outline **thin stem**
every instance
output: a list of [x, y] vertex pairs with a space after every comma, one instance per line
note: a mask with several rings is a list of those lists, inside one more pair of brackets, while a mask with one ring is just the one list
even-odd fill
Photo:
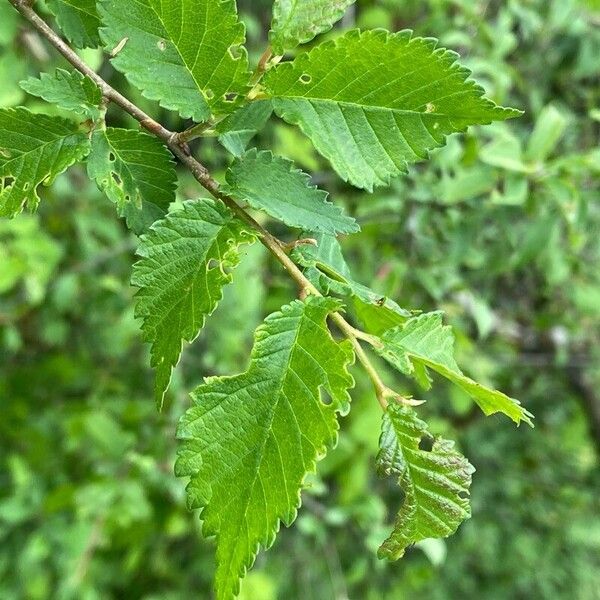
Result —
[[269, 62], [273, 56], [271, 47], [267, 45], [267, 47], [261, 56], [259, 60], [256, 68], [253, 74], [251, 79], [250, 84], [253, 87], [259, 82], [263, 75], [266, 71]]
[[389, 389], [382, 380], [377, 371], [358, 340], [351, 331], [348, 324], [339, 313], [335, 313], [332, 318], [335, 323], [352, 343], [355, 353], [370, 379], [375, 390], [377, 399], [382, 409], [386, 411], [388, 405]]
[[[284, 244], [263, 227], [232, 198], [220, 190], [219, 184], [211, 175], [207, 168], [190, 154], [187, 144], [182, 142], [178, 134], [167, 129], [126, 98], [111, 86], [94, 71], [39, 17], [26, 0], [8, 0], [26, 20], [79, 71], [90, 78], [98, 85], [106, 99], [116, 104], [140, 123], [144, 128], [164, 141], [171, 151], [190, 171], [198, 182], [215, 197], [222, 201], [243, 221], [256, 231], [262, 243], [282, 265], [296, 283], [303, 294], [321, 295], [318, 289], [306, 278], [302, 272], [286, 253]], [[332, 319], [342, 332], [351, 341], [357, 357], [371, 379], [381, 406], [385, 410], [388, 404], [387, 399], [393, 397], [397, 399], [402, 398], [387, 387], [381, 379], [357, 338], [357, 331], [338, 313], [333, 313]], [[261, 64], [266, 64], [270, 57], [269, 50], [261, 58]], [[361, 333], [360, 338], [368, 341], [366, 335]]]

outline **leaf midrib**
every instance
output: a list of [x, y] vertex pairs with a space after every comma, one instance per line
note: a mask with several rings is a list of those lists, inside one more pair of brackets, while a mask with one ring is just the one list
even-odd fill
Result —
[[364, 104], [360, 104], [356, 102], [335, 100], [318, 97], [291, 95], [273, 95], [268, 98], [281, 101], [290, 100], [303, 100], [311, 102], [324, 103], [329, 103], [338, 106], [345, 106], [353, 108], [358, 108], [362, 110], [370, 110], [374, 112], [393, 112], [400, 115], [404, 114], [413, 116], [414, 115], [436, 117], [451, 119], [470, 119], [471, 115], [461, 115], [433, 112], [424, 112], [408, 109], [399, 109], [390, 107]]
[[[256, 482], [260, 475], [260, 469], [264, 455], [264, 451], [267, 442], [273, 431], [272, 425], [276, 411], [284, 395], [283, 388], [290, 372], [294, 354], [298, 345], [298, 341], [303, 323], [307, 316], [305, 307], [304, 311], [298, 318], [298, 322], [293, 342], [290, 346], [290, 348], [286, 362], [280, 378], [274, 380], [279, 382], [277, 389], [276, 400], [272, 405], [271, 409], [268, 414], [268, 427], [264, 427], [264, 433], [259, 450], [256, 453], [255, 469], [252, 483], [248, 486], [243, 514], [238, 526], [238, 534], [242, 526], [246, 521], [246, 517], [250, 502], [250, 498], [255, 488]], [[287, 485], [287, 481], [282, 467], [282, 471], [286, 494], [289, 503], [290, 497]], [[230, 553], [230, 558], [226, 569], [230, 573], [231, 562], [233, 561], [233, 553]], [[281, 519], [278, 514], [276, 518]]]

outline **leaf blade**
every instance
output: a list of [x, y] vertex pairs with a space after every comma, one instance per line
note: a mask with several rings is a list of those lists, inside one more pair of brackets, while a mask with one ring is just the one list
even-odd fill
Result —
[[436, 40], [412, 37], [411, 32], [388, 33], [382, 30], [360, 32], [355, 29], [335, 41], [323, 44], [287, 63], [282, 64], [270, 70], [264, 78], [265, 93], [273, 100], [275, 112], [288, 123], [298, 125], [319, 152], [329, 160], [342, 179], [367, 190], [389, 183], [390, 178], [406, 171], [407, 164], [426, 158], [429, 151], [443, 144], [447, 135], [465, 130], [469, 126], [518, 116], [519, 111], [500, 107], [483, 97], [483, 89], [469, 79], [470, 72], [456, 62], [457, 54], [441, 48], [436, 49]]
[[237, 157], [242, 156], [251, 140], [265, 125], [271, 116], [273, 111], [270, 101], [266, 100], [261, 100], [250, 103], [241, 108], [227, 117], [217, 125], [216, 131], [219, 135], [218, 140], [230, 153]]
[[412, 313], [401, 307], [391, 299], [354, 280], [342, 253], [341, 247], [337, 239], [329, 234], [318, 233], [314, 235], [317, 245], [302, 245], [294, 249], [291, 255], [297, 264], [303, 267], [305, 276], [325, 295], [333, 294], [348, 300], [352, 301], [360, 318], [367, 326], [367, 332], [378, 335], [388, 329], [404, 323], [411, 317]]
[[125, 129], [106, 128], [95, 130], [92, 136], [90, 154], [87, 161], [88, 174], [117, 207], [120, 216], [125, 217], [129, 228], [137, 234], [146, 231], [151, 224], [160, 219], [167, 213], [170, 204], [174, 201], [177, 178], [172, 155], [162, 143], [154, 137], [140, 131]]
[[245, 40], [245, 28], [238, 18], [235, 0], [214, 1], [210, 0], [102, 0], [99, 6], [104, 25], [100, 33], [107, 48], [112, 49], [127, 37], [127, 42], [112, 62], [147, 98], [158, 101], [165, 108], [177, 111], [182, 118], [191, 118], [197, 122], [204, 122], [214, 113], [229, 113], [237, 107], [237, 102], [228, 99], [228, 94], [243, 96], [247, 92], [250, 77], [247, 53], [242, 45]]
[[25, 205], [30, 210], [37, 208], [40, 200], [37, 190], [40, 184], [50, 185], [58, 175], [77, 162], [83, 160], [89, 151], [89, 141], [87, 135], [75, 123], [56, 117], [32, 113], [24, 108], [20, 107], [13, 109], [0, 109], [0, 216], [13, 216], [22, 211]]
[[499, 412], [503, 413], [517, 424], [523, 421], [532, 426], [532, 415], [521, 406], [520, 402], [498, 391], [487, 388], [464, 375], [456, 363], [453, 356], [454, 338], [451, 328], [442, 324], [442, 314], [438, 312], [420, 315], [409, 320], [403, 325], [384, 332], [380, 339], [384, 344], [378, 351], [380, 355], [406, 375], [415, 376], [424, 388], [430, 388], [430, 382], [425, 367], [433, 370], [463, 389], [480, 407], [487, 416]]
[[222, 296], [222, 288], [233, 279], [228, 271], [239, 263], [239, 247], [255, 240], [254, 234], [248, 232], [243, 224], [237, 220], [222, 202], [210, 200], [186, 202], [181, 210], [174, 211], [152, 226], [148, 234], [143, 236], [138, 253], [141, 259], [134, 265], [132, 283], [137, 289], [135, 315], [143, 321], [142, 328], [145, 340], [151, 344], [151, 364], [156, 370], [155, 393], [157, 405], [161, 408], [173, 369], [179, 361], [183, 341], [190, 343], [197, 337], [208, 315], [212, 314]]
[[27, 93], [41, 98], [64, 109], [69, 110], [95, 121], [99, 119], [101, 113], [99, 107], [102, 100], [102, 94], [95, 82], [77, 71], [71, 72], [57, 68], [54, 74], [42, 73], [39, 78], [31, 77], [19, 84]]
[[355, 220], [343, 214], [342, 209], [327, 200], [328, 194], [311, 184], [310, 176], [295, 168], [292, 162], [284, 158], [275, 156], [269, 151], [259, 152], [253, 149], [235, 161], [227, 172], [226, 177], [228, 184], [227, 192], [240, 201], [249, 203], [252, 207], [263, 211], [289, 226], [312, 231], [331, 233], [354, 233], [360, 230]]
[[275, 54], [281, 55], [287, 50], [292, 50], [297, 46], [308, 42], [318, 35], [331, 29], [336, 22], [341, 19], [348, 8], [356, 0], [275, 0], [273, 11], [273, 18], [269, 38]]
[[[348, 389], [353, 386], [353, 380], [346, 369], [353, 360], [352, 349], [348, 342], [336, 343], [326, 327], [327, 314], [341, 307], [337, 301], [313, 296], [303, 302], [295, 301], [268, 317], [257, 331], [249, 369], [245, 373], [233, 377], [211, 378], [194, 393], [195, 406], [188, 411], [180, 423], [178, 437], [183, 443], [176, 465], [176, 475], [192, 477], [187, 489], [190, 507], [202, 507], [203, 534], [217, 537], [217, 567], [216, 586], [218, 599], [229, 598], [239, 590], [239, 580], [253, 561], [259, 546], [267, 547], [272, 544], [280, 521], [288, 525], [294, 520], [300, 503], [300, 491], [306, 473], [314, 471], [316, 462], [335, 441], [337, 434], [336, 412], [346, 411], [349, 403]], [[324, 387], [333, 400], [327, 405], [322, 402], [321, 391]]]
[[462, 522], [471, 516], [468, 495], [474, 469], [467, 459], [454, 449], [454, 443], [443, 438], [435, 439], [430, 451], [420, 449], [421, 439], [430, 437], [426, 424], [418, 418], [414, 410], [391, 403], [384, 415], [377, 465], [381, 475], [398, 475], [398, 483], [406, 495], [396, 518], [393, 532], [383, 543], [378, 552], [378, 557], [396, 560], [403, 556], [407, 547], [428, 538], [444, 538], [454, 533]]
[[100, 38], [98, 32], [100, 21], [96, 8], [96, 0], [47, 0], [47, 4], [55, 16], [60, 27], [72, 44], [79, 48], [96, 47], [100, 45]]

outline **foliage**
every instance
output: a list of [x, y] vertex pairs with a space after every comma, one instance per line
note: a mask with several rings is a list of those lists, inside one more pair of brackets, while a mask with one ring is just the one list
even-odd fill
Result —
[[143, 91], [147, 97], [159, 101], [162, 106], [178, 111], [183, 118], [191, 118], [198, 122], [206, 120], [212, 111], [229, 112], [237, 105], [236, 97], [246, 92], [250, 77], [246, 50], [241, 45], [244, 41], [244, 28], [237, 18], [235, 0], [216, 2], [209, 0], [170, 0], [166, 2], [155, 0], [102, 0], [100, 6], [103, 41], [108, 49], [115, 48], [127, 37], [127, 42], [112, 62], [116, 68], [126, 74], [129, 80]]
[[147, 230], [154, 222], [165, 216], [171, 203], [175, 201], [175, 189], [178, 182], [171, 155], [159, 141], [145, 133], [123, 128], [98, 127], [92, 134], [90, 153], [87, 162], [87, 173], [115, 204], [120, 215], [125, 218], [130, 229], [136, 233], [140, 234]]
[[[600, 38], [586, 3], [533, 1], [483, 7], [484, 2], [359, 2], [343, 23], [365, 27], [416, 28], [415, 36], [440, 35], [442, 44], [457, 49], [494, 100], [525, 108], [524, 118], [450, 138], [426, 165], [416, 166], [369, 197], [332, 177], [327, 163], [285, 122], [267, 121], [271, 108], [262, 89], [250, 106], [220, 121], [233, 107], [225, 103], [192, 149], [232, 187], [225, 152], [210, 140], [213, 135], [242, 162], [249, 142], [294, 159], [363, 231], [340, 239], [346, 262], [334, 238], [305, 229], [296, 236], [279, 223], [290, 211], [251, 213], [280, 237], [316, 238], [318, 245], [299, 245], [291, 255], [321, 292], [342, 299], [348, 319], [371, 335], [400, 341], [402, 365], [427, 388], [426, 364], [401, 336], [411, 322], [434, 321], [442, 307], [456, 334], [454, 355], [440, 356], [437, 342], [427, 348], [427, 360], [465, 370], [472, 378], [521, 398], [525, 407], [536, 415], [536, 429], [512, 431], [504, 421], [481, 419], [461, 389], [437, 379], [431, 393], [402, 378], [394, 385], [405, 396], [429, 400], [422, 408], [403, 408], [405, 425], [426, 420], [438, 446], [452, 437], [477, 468], [471, 491], [473, 517], [449, 541], [419, 541], [397, 565], [376, 562], [375, 550], [390, 534], [388, 509], [408, 510], [406, 482], [378, 481], [373, 475], [381, 413], [359, 368], [354, 369], [353, 410], [342, 420], [339, 445], [302, 484], [303, 506], [294, 529], [282, 532], [272, 551], [259, 557], [240, 594], [247, 598], [420, 597], [489, 597], [594, 598], [598, 595], [597, 453], [593, 445], [598, 323], [598, 195], [597, 54]], [[235, 273], [193, 249], [189, 266], [232, 281], [200, 338], [185, 352], [159, 417], [148, 403], [152, 385], [127, 283], [136, 240], [111, 214], [111, 208], [79, 165], [40, 190], [40, 213], [0, 223], [0, 397], [3, 403], [0, 517], [0, 596], [5, 597], [187, 597], [191, 588], [208, 596], [213, 559], [183, 507], [183, 487], [172, 476], [174, 426], [188, 405], [184, 392], [200, 384], [188, 416], [205, 411], [210, 392], [252, 373], [200, 383], [201, 375], [242, 372], [256, 327], [267, 313], [276, 313], [296, 292], [279, 266], [256, 244], [239, 247], [230, 257]], [[41, 70], [53, 76], [66, 67], [39, 38], [36, 43], [46, 57], [25, 60], [31, 30], [0, 4], [1, 64], [20, 66], [1, 74], [0, 101], [12, 106], [23, 101], [18, 81]], [[195, 207], [218, 206], [205, 201], [180, 169], [177, 202], [154, 229], [174, 198], [172, 182], [161, 196], [171, 198], [134, 229], [146, 233], [139, 265], [154, 252], [148, 240], [166, 233], [165, 224]], [[119, 213], [137, 211], [150, 191], [139, 186], [147, 176], [123, 178], [104, 150], [104, 167]], [[270, 19], [260, 21], [270, 3], [239, 1], [240, 14], [247, 27], [251, 65], [264, 48]], [[68, 106], [52, 107], [29, 98], [30, 120], [47, 118], [86, 137], [102, 136], [103, 123], [78, 125]], [[113, 84], [175, 131], [187, 126], [104, 69]], [[162, 144], [132, 129], [132, 122], [110, 108], [107, 128], [154, 142], [166, 175], [174, 169]], [[193, 451], [183, 470], [206, 491], [211, 470]], [[168, 329], [176, 364], [183, 339], [196, 338], [202, 316], [185, 332]], [[187, 416], [180, 426], [180, 453], [194, 443]], [[391, 382], [395, 374], [381, 360], [376, 367]], [[446, 342], [453, 337], [438, 320], [434, 328]], [[221, 523], [222, 503], [205, 518]], [[196, 426], [217, 438], [218, 430], [199, 420]], [[15, 185], [13, 171], [4, 176], [5, 190]], [[268, 70], [267, 77], [289, 68], [285, 62]], [[418, 457], [434, 458], [429, 446], [415, 452]], [[289, 522], [289, 512], [276, 510], [274, 517]], [[465, 515], [457, 515], [446, 532], [453, 531]], [[176, 258], [156, 248], [156, 259]], [[156, 274], [157, 295], [166, 283]], [[99, 67], [97, 51], [85, 55]], [[244, 436], [234, 435], [232, 444], [245, 444]], [[412, 534], [404, 521], [399, 536]], [[226, 460], [214, 450], [214, 465]], [[260, 429], [253, 420], [247, 434]], [[103, 111], [94, 98], [88, 106]]]
[[371, 191], [375, 185], [388, 185], [391, 178], [406, 170], [406, 163], [426, 158], [427, 151], [442, 144], [447, 134], [464, 130], [467, 126], [510, 118], [519, 114], [517, 110], [501, 108], [482, 96], [483, 90], [467, 78], [471, 73], [456, 62], [457, 54], [443, 49], [436, 49], [436, 40], [414, 37], [407, 31], [391, 34], [382, 30], [362, 32], [354, 30], [332, 42], [323, 44], [268, 73], [265, 79], [266, 95], [272, 99], [276, 113], [290, 123], [298, 125], [344, 180]]
[[187, 202], [182, 210], [171, 213], [163, 220], [155, 223], [144, 238], [138, 252], [142, 258], [134, 267], [132, 283], [139, 288], [136, 306], [136, 316], [143, 319], [142, 327], [146, 340], [152, 343], [152, 364], [157, 370], [155, 392], [158, 407], [162, 408], [164, 396], [170, 381], [173, 367], [178, 363], [181, 352], [182, 340], [192, 342], [197, 336], [207, 316], [214, 311], [222, 295], [222, 287], [233, 279], [227, 272], [239, 262], [238, 246], [254, 241], [254, 237], [221, 201]]
[[338, 233], [355, 233], [360, 229], [354, 219], [343, 214], [341, 208], [327, 201], [327, 193], [311, 185], [309, 176], [301, 171], [294, 169], [292, 161], [279, 157], [275, 157], [268, 151], [259, 153], [254, 148], [234, 162], [227, 172], [226, 177], [228, 184], [227, 191], [232, 197], [257, 209], [262, 209], [272, 217], [281, 221], [289, 226], [313, 232], [322, 232], [334, 235]]
[[[314, 471], [315, 463], [335, 441], [338, 425], [335, 413], [348, 411], [350, 398], [348, 392], [354, 382], [346, 367], [354, 360], [350, 342], [337, 343], [332, 337], [326, 325], [327, 315], [341, 306], [333, 299], [310, 297], [303, 302], [297, 301], [268, 316], [257, 330], [249, 368], [242, 375], [209, 379], [193, 393], [195, 406], [188, 411], [180, 423], [177, 436], [184, 441], [175, 468], [178, 475], [192, 478], [187, 488], [189, 507], [202, 508], [203, 532], [207, 535], [215, 535], [217, 542], [216, 592], [218, 597], [228, 597], [239, 591], [239, 580], [254, 561], [259, 544], [266, 548], [273, 544], [280, 520], [289, 525], [294, 521], [300, 502], [300, 493], [306, 474]], [[329, 393], [331, 401], [326, 405], [322, 402], [320, 387]]]
[[413, 410], [390, 404], [383, 418], [383, 428], [380, 444], [381, 448], [377, 459], [378, 467], [384, 475], [397, 474], [405, 496], [392, 533], [382, 545], [379, 552], [382, 557], [401, 558], [409, 545], [431, 538], [442, 538], [454, 533], [460, 524], [471, 515], [467, 497], [474, 469], [465, 458], [454, 450], [454, 443], [443, 439], [434, 440], [431, 449], [421, 449], [421, 443], [428, 435], [426, 424], [418, 418]]

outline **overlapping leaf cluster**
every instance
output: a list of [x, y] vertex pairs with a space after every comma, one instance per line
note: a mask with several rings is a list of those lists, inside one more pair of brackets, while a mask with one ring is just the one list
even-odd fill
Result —
[[[22, 109], [0, 111], [0, 214], [11, 216], [37, 206], [39, 184], [47, 185], [74, 163], [87, 159], [88, 174], [114, 203], [132, 231], [142, 235], [132, 282], [137, 288], [137, 311], [156, 372], [155, 396], [161, 408], [184, 342], [192, 343], [219, 302], [246, 245], [257, 240], [257, 233], [239, 215], [235, 202], [263, 212], [309, 238], [291, 254], [311, 285], [308, 297], [285, 306], [258, 327], [249, 368], [239, 376], [207, 379], [193, 394], [194, 405], [182, 419], [177, 436], [182, 440], [176, 474], [187, 477], [189, 506], [201, 509], [205, 535], [215, 536], [217, 548], [216, 597], [232, 598], [259, 548], [271, 546], [280, 523], [291, 524], [300, 505], [300, 494], [306, 476], [337, 438], [337, 415], [348, 411], [356, 339], [340, 342], [328, 331], [329, 315], [351, 308], [365, 328], [360, 337], [402, 373], [417, 380], [425, 388], [431, 387], [430, 370], [464, 389], [487, 414], [501, 411], [517, 423], [532, 417], [516, 400], [476, 383], [462, 372], [453, 358], [453, 337], [439, 313], [418, 315], [353, 280], [335, 235], [359, 232], [359, 225], [286, 158], [246, 147], [275, 112], [283, 121], [298, 126], [344, 181], [367, 190], [386, 184], [453, 134], [473, 125], [515, 117], [519, 111], [496, 106], [457, 61], [457, 55], [409, 32], [351, 31], [286, 61], [282, 55], [333, 27], [353, 0], [275, 0], [270, 36], [274, 59], [268, 51], [256, 72], [251, 74], [243, 29], [234, 0], [101, 0], [97, 3], [53, 0], [48, 3], [65, 35], [77, 47], [105, 46], [114, 66], [147, 98], [195, 123], [198, 134], [215, 134], [234, 157], [218, 200], [195, 199], [171, 210], [177, 182], [172, 155], [160, 141], [138, 130], [107, 127], [105, 102], [94, 80], [64, 69], [22, 83], [24, 89], [68, 112], [70, 118], [34, 114]], [[378, 462], [383, 473], [397, 475], [405, 496], [392, 534], [381, 546], [380, 556], [399, 558], [407, 546], [426, 537], [447, 537], [470, 515], [467, 497], [473, 469], [448, 440], [435, 440], [431, 450], [420, 449], [428, 428], [413, 411], [395, 403], [386, 407]]]

